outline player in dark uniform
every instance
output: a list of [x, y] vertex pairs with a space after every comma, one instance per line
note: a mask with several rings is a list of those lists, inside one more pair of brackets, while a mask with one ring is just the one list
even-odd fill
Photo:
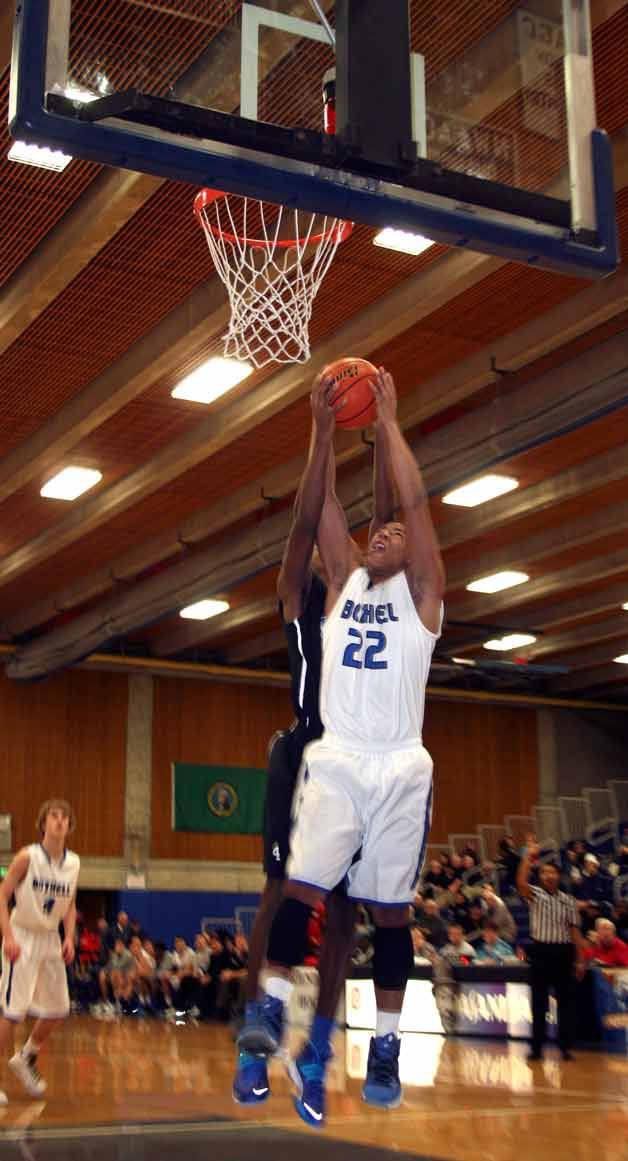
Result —
[[[326, 585], [312, 568], [312, 557], [319, 524], [326, 519], [326, 505], [338, 505], [333, 489], [333, 438], [335, 419], [324, 380], [320, 376], [314, 383], [311, 399], [313, 416], [312, 433], [308, 461], [295, 502], [292, 526], [285, 549], [277, 584], [280, 611], [287, 639], [295, 720], [290, 729], [275, 734], [269, 746], [267, 790], [264, 825], [264, 866], [266, 882], [250, 940], [246, 997], [245, 1026], [259, 1022], [258, 984], [260, 970], [265, 957], [269, 932], [282, 898], [288, 857], [293, 798], [304, 749], [309, 742], [319, 739], [323, 731], [319, 713], [319, 695], [321, 664], [321, 625], [325, 615]], [[327, 1050], [349, 957], [353, 946], [354, 908], [341, 889], [329, 895], [327, 910], [327, 938], [319, 969], [320, 981], [319, 1000], [312, 1030], [327, 1041]], [[240, 1050], [232, 1096], [239, 1103], [253, 1104], [268, 1099], [269, 1089], [266, 1057]], [[375, 473], [375, 506], [377, 524], [390, 520], [393, 501], [385, 455], [377, 455]], [[328, 478], [324, 504], [320, 500], [321, 481]]]

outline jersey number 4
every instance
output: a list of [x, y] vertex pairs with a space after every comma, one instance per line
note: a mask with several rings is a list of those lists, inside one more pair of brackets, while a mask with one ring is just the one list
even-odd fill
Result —
[[[378, 631], [369, 631], [364, 635], [356, 629], [350, 628], [348, 632], [350, 638], [353, 638], [345, 648], [342, 662], [343, 666], [361, 669], [385, 669], [389, 666], [385, 659], [377, 660], [378, 656], [383, 652], [387, 643], [385, 634]], [[360, 655], [366, 640], [366, 645], [363, 662]]]
[[54, 907], [56, 901], [54, 897], [46, 900], [43, 904], [43, 910], [46, 915], [49, 915], [52, 911]]

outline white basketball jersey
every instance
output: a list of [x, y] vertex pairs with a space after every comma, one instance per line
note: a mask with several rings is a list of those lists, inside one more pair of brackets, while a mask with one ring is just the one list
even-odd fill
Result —
[[326, 731], [346, 743], [362, 749], [381, 750], [421, 743], [426, 683], [437, 635], [427, 630], [420, 620], [403, 570], [389, 579], [371, 586], [367, 569], [359, 568], [352, 573], [323, 627], [323, 658], [320, 701], [321, 717]]
[[12, 924], [31, 931], [55, 931], [68, 911], [76, 890], [80, 866], [79, 855], [67, 849], [59, 862], [53, 862], [41, 844], [37, 843], [28, 847], [29, 865], [26, 875], [15, 891], [16, 904], [11, 916]]

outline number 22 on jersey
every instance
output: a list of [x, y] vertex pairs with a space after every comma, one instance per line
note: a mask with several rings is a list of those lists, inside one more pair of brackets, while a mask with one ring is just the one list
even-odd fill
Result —
[[348, 635], [351, 639], [345, 648], [342, 661], [342, 665], [349, 668], [379, 670], [388, 668], [388, 663], [386, 659], [379, 656], [384, 652], [387, 643], [385, 634], [379, 631], [368, 631], [364, 634], [357, 629], [349, 628]]

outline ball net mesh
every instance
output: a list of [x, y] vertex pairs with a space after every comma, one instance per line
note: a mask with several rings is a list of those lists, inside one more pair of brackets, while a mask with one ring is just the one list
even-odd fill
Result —
[[228, 292], [231, 316], [224, 342], [225, 356], [250, 361], [257, 369], [269, 363], [304, 363], [310, 358], [309, 325], [314, 300], [339, 245], [352, 232], [353, 224], [322, 214], [316, 214], [210, 190], [201, 190], [194, 201], [195, 214], [202, 228], [217, 272]]

